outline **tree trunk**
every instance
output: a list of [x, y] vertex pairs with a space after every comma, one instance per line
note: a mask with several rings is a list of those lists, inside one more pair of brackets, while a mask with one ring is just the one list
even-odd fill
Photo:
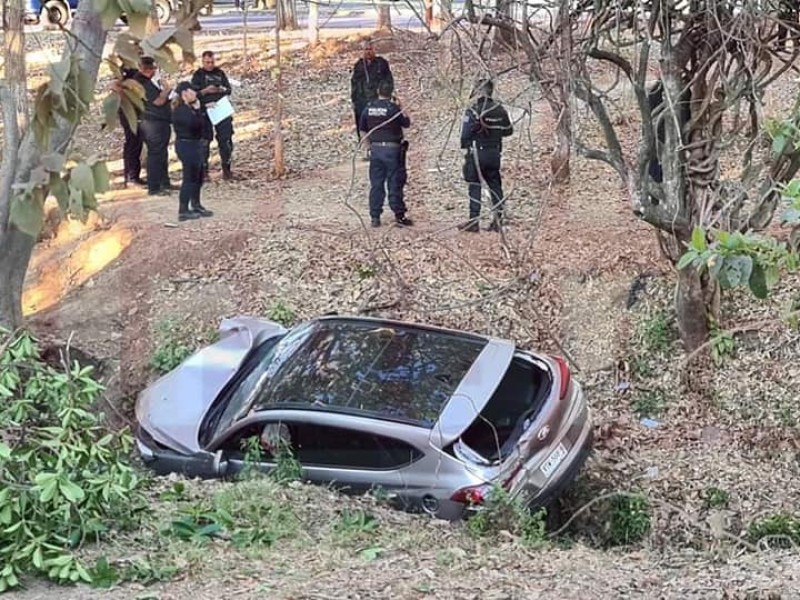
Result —
[[299, 28], [298, 24], [296, 6], [296, 0], [278, 0], [276, 7], [277, 13], [276, 20], [282, 30], [295, 30]]
[[376, 29], [380, 30], [387, 30], [391, 29], [391, 17], [390, 6], [382, 4], [378, 6], [377, 21]]
[[678, 270], [678, 284], [676, 304], [677, 323], [681, 339], [687, 352], [691, 352], [698, 348], [707, 340], [709, 332], [706, 296], [702, 280], [696, 270], [692, 268]]
[[[275, 55], [277, 68], [276, 85], [276, 99], [277, 103], [275, 120], [274, 141], [274, 165], [273, 169], [275, 177], [282, 177], [285, 173], [284, 154], [283, 150], [282, 127], [282, 73], [280, 39], [280, 28], [276, 26], [275, 35]], [[277, 9], [276, 22], [280, 22], [283, 4], [283, 0], [278, 0]]]
[[[39, 148], [30, 129], [23, 131], [18, 127], [17, 114], [10, 118], [9, 107], [14, 105], [15, 90], [14, 78], [22, 77], [24, 91], [24, 44], [20, 44], [22, 27], [19, 0], [5, 5], [6, 34], [5, 39], [6, 79], [2, 84], [2, 105], [4, 113], [4, 145], [3, 162], [0, 179], [0, 283], [0, 326], [15, 327], [22, 323], [21, 297], [25, 276], [36, 240], [13, 227], [9, 221], [12, 185], [26, 183], [30, 178], [31, 172], [39, 163], [40, 157], [57, 149], [64, 151], [75, 130], [75, 126], [60, 119], [51, 134], [51, 148]], [[83, 1], [80, 5], [72, 23], [71, 36], [67, 38], [64, 56], [72, 54], [81, 59], [81, 67], [96, 81], [107, 32], [103, 29], [100, 16], [94, 12], [91, 2]]]
[[444, 23], [449, 22], [452, 18], [452, 0], [433, 0], [433, 11], [431, 28], [437, 31], [441, 31]]
[[316, 0], [311, 0], [309, 3], [308, 32], [308, 41], [311, 46], [316, 46], [319, 42], [319, 5]]
[[556, 57], [557, 65], [555, 71], [556, 92], [558, 99], [558, 106], [552, 106], [557, 119], [556, 130], [556, 145], [551, 161], [551, 170], [552, 182], [556, 184], [568, 183], [571, 175], [570, 168], [572, 145], [572, 124], [570, 83], [572, 43], [570, 21], [570, 0], [561, 0], [557, 17], [558, 33], [556, 47]]

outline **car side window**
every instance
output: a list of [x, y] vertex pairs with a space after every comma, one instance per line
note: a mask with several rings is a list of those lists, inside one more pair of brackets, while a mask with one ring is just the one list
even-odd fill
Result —
[[418, 449], [398, 439], [356, 430], [315, 424], [295, 423], [290, 426], [292, 434], [292, 449], [298, 461], [305, 466], [320, 466], [359, 469], [369, 469], [384, 470], [401, 468], [419, 459], [423, 455]]
[[235, 433], [219, 447], [226, 452], [230, 458], [242, 460], [249, 454], [253, 454], [257, 453], [260, 461], [269, 461], [273, 460], [273, 456], [270, 447], [260, 442], [266, 424], [263, 422], [254, 422], [244, 427]]

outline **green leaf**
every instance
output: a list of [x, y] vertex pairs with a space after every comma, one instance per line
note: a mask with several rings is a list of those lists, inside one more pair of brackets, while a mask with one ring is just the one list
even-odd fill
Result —
[[121, 107], [125, 120], [133, 132], [138, 132], [138, 113], [135, 107], [134, 101], [131, 100], [129, 96], [129, 92], [126, 91], [121, 98]]
[[368, 547], [360, 552], [360, 556], [365, 560], [370, 562], [376, 559], [384, 552], [384, 548], [376, 546], [372, 547]]
[[[726, 258], [725, 263], [720, 273], [725, 275], [723, 288], [724, 287], [732, 288], [745, 284], [749, 281], [752, 271], [753, 265], [752, 257], [746, 255], [732, 256]], [[723, 283], [722, 279], [719, 283]]]
[[127, 14], [127, 22], [129, 31], [135, 36], [141, 38], [145, 38], [147, 31], [147, 24], [149, 17], [149, 12], [145, 12], [141, 13], [133, 13]]
[[32, 237], [36, 238], [42, 230], [44, 219], [43, 201], [33, 194], [21, 194], [16, 196], [12, 200], [10, 214], [10, 221], [22, 232]]
[[2, 442], [0, 442], [0, 459], [9, 459], [11, 456], [11, 447], [6, 444]]
[[63, 214], [67, 212], [69, 205], [69, 190], [67, 184], [59, 174], [55, 173], [51, 173], [49, 185], [50, 193], [57, 201]]
[[72, 503], [75, 503], [85, 498], [85, 494], [82, 488], [69, 481], [61, 481], [59, 488], [63, 496]]
[[774, 137], [772, 144], [772, 152], [778, 155], [782, 154], [786, 146], [788, 139], [783, 134], [779, 134]]
[[682, 255], [678, 262], [676, 266], [679, 271], [691, 265], [697, 256], [697, 253], [693, 250], [689, 250]]
[[84, 195], [82, 190], [71, 185], [69, 187], [69, 197], [68, 212], [74, 217], [84, 221], [86, 217], [83, 198]]
[[70, 177], [70, 187], [75, 187], [79, 189], [83, 192], [85, 198], [92, 198], [95, 194], [95, 186], [94, 175], [91, 168], [87, 163], [80, 163], [71, 170]]
[[88, 107], [94, 99], [95, 87], [95, 81], [87, 71], [81, 70], [78, 76], [78, 98]]
[[707, 248], [707, 245], [705, 231], [699, 227], [694, 227], [692, 234], [690, 247], [700, 253], [704, 252]]
[[753, 262], [752, 268], [752, 272], [748, 281], [749, 287], [754, 296], [760, 299], [766, 299], [768, 295], [768, 291], [766, 271], [758, 260]]
[[[106, 163], [103, 161], [99, 161], [92, 166], [95, 191], [98, 193], [106, 193], [110, 188], [110, 175]], [[90, 206], [89, 208], [96, 208], [96, 202], [94, 206]]]
[[51, 77], [49, 84], [50, 95], [63, 101], [64, 93], [64, 88], [68, 79], [71, 69], [71, 59], [68, 57], [57, 62], [51, 63], [49, 68]]
[[117, 2], [113, 0], [109, 0], [105, 8], [101, 13], [102, 25], [104, 30], [108, 30], [113, 28], [120, 17], [122, 12]]
[[118, 113], [120, 106], [120, 96], [116, 93], [110, 93], [103, 101], [102, 109], [105, 126], [109, 129], [113, 129], [118, 122]]

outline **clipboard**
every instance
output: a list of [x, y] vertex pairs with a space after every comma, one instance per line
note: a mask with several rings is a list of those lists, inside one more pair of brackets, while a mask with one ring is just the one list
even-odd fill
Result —
[[234, 114], [234, 110], [228, 96], [224, 96], [219, 100], [217, 101], [213, 107], [207, 107], [207, 112], [209, 119], [213, 125], [216, 125], [222, 121], [230, 117]]

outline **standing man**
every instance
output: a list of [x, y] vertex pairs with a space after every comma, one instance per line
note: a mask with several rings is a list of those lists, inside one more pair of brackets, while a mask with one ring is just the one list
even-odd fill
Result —
[[171, 134], [171, 108], [169, 103], [170, 87], [153, 80], [156, 71], [155, 60], [150, 57], [141, 57], [139, 65], [139, 71], [133, 78], [144, 87], [145, 93], [144, 111], [139, 122], [139, 130], [147, 150], [147, 161], [146, 165], [148, 194], [153, 195], [168, 195], [171, 188], [168, 171], [168, 147]]
[[500, 232], [504, 199], [500, 171], [502, 147], [502, 138], [513, 134], [513, 128], [506, 110], [500, 103], [492, 99], [494, 87], [490, 79], [479, 80], [473, 92], [474, 103], [467, 110], [462, 120], [461, 139], [461, 148], [466, 150], [463, 177], [468, 184], [469, 200], [469, 220], [458, 228], [464, 231], [478, 232], [481, 206], [482, 181], [486, 181], [491, 195], [493, 218], [488, 230]]
[[371, 149], [369, 171], [370, 182], [369, 207], [372, 227], [379, 227], [381, 214], [388, 187], [388, 203], [395, 216], [395, 222], [402, 226], [409, 226], [413, 224], [412, 220], [406, 216], [406, 207], [403, 196], [403, 189], [406, 181], [405, 154], [406, 147], [403, 137], [403, 128], [410, 127], [410, 119], [401, 108], [399, 102], [392, 102], [393, 85], [389, 80], [383, 80], [378, 87], [378, 99], [369, 103], [361, 115], [359, 129], [366, 134]]
[[[204, 107], [208, 106], [231, 94], [231, 86], [225, 72], [215, 65], [215, 54], [208, 50], [202, 53], [202, 67], [195, 72], [191, 81], [195, 89], [199, 91], [199, 98]], [[231, 116], [221, 121], [214, 126], [219, 150], [224, 180], [232, 180], [231, 166], [233, 147], [233, 117]], [[208, 180], [209, 147], [205, 148], [204, 170], [204, 178]]]
[[[140, 185], [145, 185], [141, 178], [141, 156], [143, 145], [143, 139], [141, 131], [137, 124], [136, 132], [133, 130], [121, 108], [118, 112], [119, 120], [124, 133], [123, 159], [125, 187], [129, 183]], [[123, 80], [134, 79], [138, 71], [134, 68], [126, 68], [122, 68], [122, 76]]]
[[360, 122], [361, 116], [368, 103], [378, 98], [378, 86], [383, 82], [388, 82], [393, 88], [394, 84], [393, 78], [388, 61], [382, 57], [376, 55], [372, 41], [368, 40], [363, 43], [363, 55], [354, 65], [351, 78], [351, 100], [354, 112], [357, 137], [360, 143], [361, 137]]

